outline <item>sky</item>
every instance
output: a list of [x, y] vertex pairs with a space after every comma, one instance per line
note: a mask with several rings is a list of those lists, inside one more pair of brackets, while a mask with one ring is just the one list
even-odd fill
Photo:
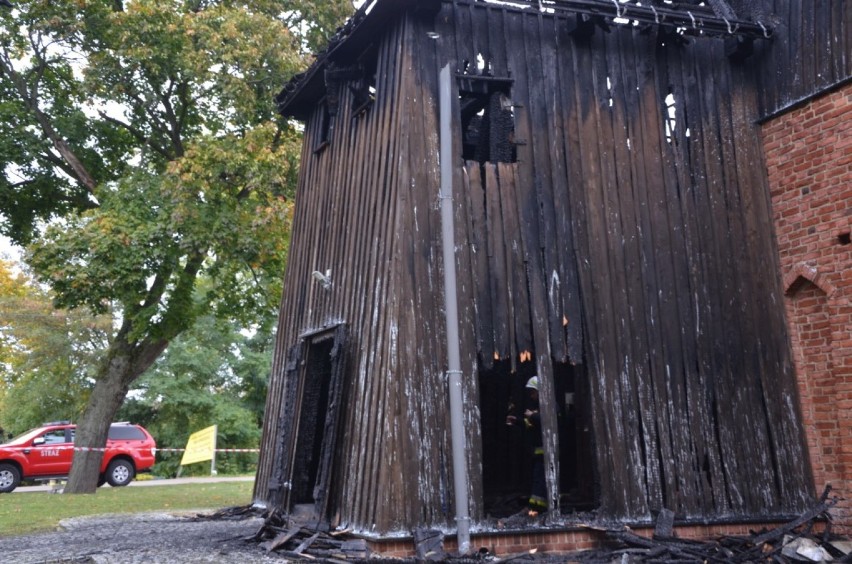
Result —
[[17, 262], [20, 260], [21, 249], [13, 244], [7, 237], [0, 235], [0, 259], [9, 260]]

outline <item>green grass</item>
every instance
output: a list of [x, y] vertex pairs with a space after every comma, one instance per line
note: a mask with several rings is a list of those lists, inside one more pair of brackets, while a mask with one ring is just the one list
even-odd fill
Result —
[[94, 494], [62, 495], [45, 492], [16, 492], [9, 494], [0, 494], [0, 537], [55, 530], [60, 520], [72, 517], [112, 513], [132, 513], [152, 511], [209, 510], [250, 504], [252, 496], [252, 482], [247, 481], [116, 488], [101, 488]]

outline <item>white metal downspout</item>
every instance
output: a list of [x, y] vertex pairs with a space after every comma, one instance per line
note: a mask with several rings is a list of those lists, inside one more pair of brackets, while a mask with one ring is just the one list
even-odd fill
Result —
[[468, 489], [469, 485], [466, 455], [466, 439], [464, 425], [464, 409], [461, 378], [462, 374], [460, 356], [455, 252], [452, 169], [453, 157], [451, 124], [452, 118], [452, 87], [449, 63], [441, 69], [439, 77], [440, 163], [440, 188], [445, 299], [449, 395], [452, 445], [452, 459], [455, 499], [458, 552], [465, 555], [470, 549]]

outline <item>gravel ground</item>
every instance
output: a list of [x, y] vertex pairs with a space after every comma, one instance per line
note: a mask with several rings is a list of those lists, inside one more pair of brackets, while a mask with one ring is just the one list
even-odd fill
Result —
[[13, 562], [17, 564], [70, 563], [112, 564], [153, 563], [167, 564], [208, 563], [285, 562], [284, 558], [273, 553], [269, 555], [256, 544], [240, 540], [257, 532], [264, 521], [257, 516], [238, 520], [193, 520], [194, 514], [172, 514], [159, 512], [130, 515], [103, 515], [62, 520], [59, 531], [0, 539], [0, 562]]

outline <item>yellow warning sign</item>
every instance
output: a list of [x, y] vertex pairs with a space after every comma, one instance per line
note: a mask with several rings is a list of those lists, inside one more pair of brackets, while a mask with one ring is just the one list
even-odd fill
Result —
[[217, 426], [215, 425], [194, 433], [189, 437], [186, 448], [180, 463], [181, 466], [203, 461], [213, 460], [215, 455], [217, 430]]

